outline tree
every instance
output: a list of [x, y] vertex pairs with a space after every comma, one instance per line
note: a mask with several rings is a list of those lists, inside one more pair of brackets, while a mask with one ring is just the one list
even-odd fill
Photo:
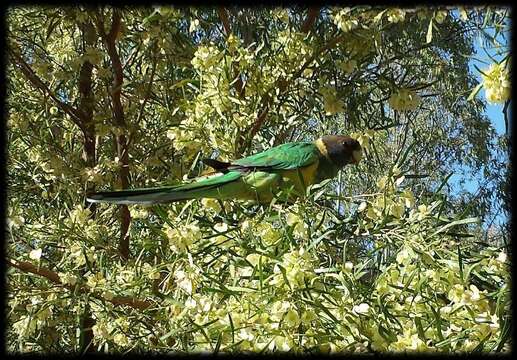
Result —
[[[487, 7], [466, 9], [427, 8], [405, 9], [362, 6], [351, 8], [96, 8], [10, 7], [8, 14], [8, 265], [8, 350], [13, 351], [284, 351], [508, 351], [510, 344], [508, 249], [484, 241], [486, 233], [481, 224], [494, 216], [498, 204], [509, 201], [506, 185], [507, 136], [498, 137], [483, 110], [486, 103], [476, 94], [484, 85], [488, 101], [509, 102], [509, 50], [503, 46], [503, 59], [484, 72], [484, 81], [479, 87], [468, 66], [477, 34], [499, 39], [509, 26], [508, 9]], [[86, 204], [85, 193], [101, 189], [121, 189], [179, 182], [203, 173], [202, 157], [237, 158], [287, 141], [310, 140], [329, 133], [353, 134], [368, 154], [360, 167], [344, 170], [338, 178], [310, 188], [306, 197], [292, 205], [274, 202], [268, 206], [206, 199], [149, 208]], [[484, 174], [487, 183], [479, 194], [458, 196], [447, 185], [450, 174], [459, 167]]]

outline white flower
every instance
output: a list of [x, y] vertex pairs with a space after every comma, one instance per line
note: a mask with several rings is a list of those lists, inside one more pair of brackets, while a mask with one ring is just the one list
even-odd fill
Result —
[[194, 20], [190, 22], [189, 31], [191, 33], [195, 31], [199, 28], [200, 23], [198, 19], [194, 19]]
[[40, 248], [36, 249], [35, 249], [31, 251], [30, 250], [29, 257], [30, 258], [34, 260], [38, 260], [39, 261], [41, 257], [42, 253], [42, 249]]
[[217, 232], [222, 233], [226, 232], [228, 229], [228, 225], [225, 223], [216, 223], [218, 224], [214, 225], [214, 228]]
[[501, 263], [505, 263], [507, 260], [507, 255], [505, 251], [504, 250], [500, 252], [497, 258], [497, 261]]
[[370, 306], [369, 305], [365, 303], [362, 303], [353, 307], [352, 311], [357, 314], [367, 314], [370, 308]]
[[353, 270], [353, 266], [354, 266], [352, 262], [347, 262], [344, 264], [344, 268], [346, 272], [351, 272]]

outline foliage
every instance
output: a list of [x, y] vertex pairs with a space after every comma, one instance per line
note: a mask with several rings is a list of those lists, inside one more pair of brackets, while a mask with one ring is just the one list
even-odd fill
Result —
[[[13, 7], [8, 11], [8, 265], [8, 350], [16, 352], [83, 351], [88, 347], [108, 352], [143, 351], [289, 351], [304, 352], [337, 351], [507, 351], [510, 346], [509, 262], [505, 231], [487, 242], [482, 226], [499, 213], [496, 204], [510, 202], [505, 188], [507, 136], [498, 137], [483, 111], [485, 103], [477, 94], [482, 85], [489, 102], [509, 102], [510, 52], [500, 45], [505, 59], [489, 66], [479, 87], [468, 66], [477, 34], [497, 39], [509, 24], [508, 8], [428, 8], [408, 9], [360, 7], [308, 9], [143, 8]], [[306, 197], [293, 204], [274, 202], [268, 206], [206, 199], [149, 208], [85, 204], [87, 191], [177, 183], [205, 172], [200, 159], [210, 157], [226, 160], [257, 152], [288, 141], [309, 140], [331, 133], [352, 134], [366, 150], [366, 159], [357, 167], [345, 169], [338, 178], [310, 188]], [[451, 173], [460, 168], [483, 173], [487, 180], [482, 193], [457, 195], [446, 185]]]

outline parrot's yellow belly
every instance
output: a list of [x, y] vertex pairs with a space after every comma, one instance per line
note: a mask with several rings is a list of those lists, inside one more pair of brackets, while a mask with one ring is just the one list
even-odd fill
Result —
[[221, 186], [209, 191], [203, 191], [203, 196], [224, 199], [232, 199], [250, 200], [255, 202], [266, 203], [271, 202], [273, 198], [278, 197], [283, 200], [293, 201], [298, 197], [304, 195], [307, 187], [315, 182], [318, 163], [316, 163], [303, 168], [291, 170], [286, 170], [274, 173], [259, 171], [250, 172], [238, 180]]
[[245, 196], [248, 200], [252, 200], [264, 203], [272, 201], [274, 197], [278, 197], [283, 200], [294, 201], [297, 197], [304, 196], [307, 187], [313, 184], [316, 178], [318, 164], [317, 162], [309, 166], [303, 168], [291, 170], [285, 170], [275, 174], [271, 173], [256, 172], [246, 176], [243, 180], [250, 186], [250, 191]]
[[301, 195], [305, 194], [305, 191], [308, 186], [314, 184], [316, 177], [318, 166], [318, 161], [308, 166], [302, 168], [290, 170], [286, 170], [282, 172], [282, 176], [285, 184], [289, 186], [293, 186]]

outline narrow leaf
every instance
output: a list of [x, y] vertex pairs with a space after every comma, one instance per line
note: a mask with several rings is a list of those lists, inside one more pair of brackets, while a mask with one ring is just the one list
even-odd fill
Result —
[[482, 83], [480, 83], [474, 88], [470, 94], [467, 99], [467, 101], [470, 101], [474, 99], [477, 94], [478, 94], [482, 87]]
[[431, 19], [429, 24], [427, 33], [426, 38], [426, 43], [428, 44], [432, 41], [433, 35], [433, 20]]

